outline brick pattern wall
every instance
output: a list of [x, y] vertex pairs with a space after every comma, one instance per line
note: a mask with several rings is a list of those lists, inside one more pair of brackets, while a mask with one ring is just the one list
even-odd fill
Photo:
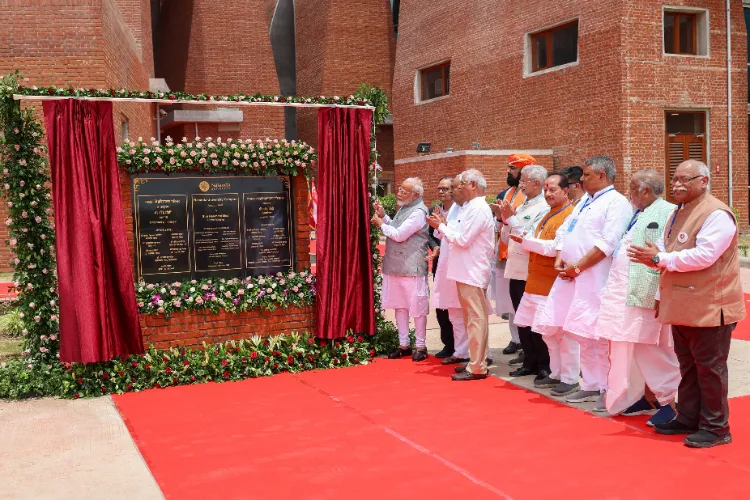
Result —
[[[545, 2], [523, 2], [523, 7], [511, 0], [468, 0], [459, 7], [447, 0], [415, 0], [401, 5], [399, 33], [393, 88], [394, 131], [396, 160], [415, 156], [417, 142], [431, 142], [433, 152], [470, 149], [475, 140], [484, 149], [553, 149], [556, 167], [578, 164], [591, 155], [609, 155], [614, 159], [620, 173], [615, 186], [626, 191], [630, 172], [648, 167], [663, 171], [666, 163], [664, 111], [670, 109], [703, 109], [709, 112], [709, 160], [713, 175], [712, 193], [727, 201], [727, 95], [725, 3], [721, 0], [638, 0], [626, 3], [613, 0], [559, 0], [552, 8]], [[734, 205], [747, 222], [747, 43], [741, 2], [732, 2], [733, 114]], [[542, 74], [526, 75], [524, 67], [526, 34], [575, 18], [579, 19], [579, 61], [576, 65]], [[710, 32], [710, 58], [662, 55], [662, 5], [709, 8]], [[415, 80], [418, 69], [447, 59], [451, 61], [451, 96], [425, 103], [415, 103]], [[397, 166], [397, 180], [407, 175]]]
[[[278, 94], [280, 90], [269, 35], [270, 20], [273, 13], [268, 0], [222, 0], [220, 9], [213, 0], [165, 0], [162, 5], [156, 47], [156, 74], [165, 79], [171, 90], [178, 90], [194, 93], [221, 94], [246, 93]], [[257, 107], [242, 107], [243, 121], [237, 131], [219, 133], [217, 124], [199, 125], [199, 137], [243, 138], [283, 138], [285, 134], [283, 109]], [[191, 139], [195, 137], [195, 124], [184, 124], [166, 132], [178, 139], [185, 136]], [[185, 106], [185, 109], [213, 110], [208, 106], [193, 107]], [[231, 108], [230, 104], [221, 107]]]
[[[389, 0], [296, 0], [295, 5], [297, 95], [351, 95], [363, 82], [379, 87], [391, 96], [396, 43]], [[317, 113], [313, 110], [300, 109], [297, 114], [298, 132], [299, 138], [317, 147]], [[384, 170], [392, 170], [392, 147], [384, 137], [378, 144]]]
[[[54, 2], [42, 0], [30, 0], [0, 7], [0, 22], [4, 28], [0, 32], [0, 73], [9, 73], [18, 68], [28, 80], [28, 85], [67, 85], [98, 88], [112, 86], [148, 89], [148, 77], [153, 71], [150, 36], [150, 12], [147, 8], [139, 13], [141, 46], [139, 50], [134, 34], [124, 18], [133, 15], [121, 12], [120, 7], [126, 8], [136, 0], [58, 0]], [[119, 143], [121, 122], [127, 118], [131, 135], [149, 137], [154, 134], [151, 105], [114, 104], [115, 138]], [[0, 224], [0, 272], [11, 272], [13, 255], [5, 243], [9, 235], [4, 224]], [[41, 101], [25, 101], [22, 106], [34, 108], [42, 122]], [[0, 203], [0, 221], [7, 218], [7, 206]], [[147, 4], [146, 0], [137, 1]]]
[[167, 348], [175, 346], [202, 347], [203, 342], [210, 344], [252, 337], [254, 335], [276, 335], [294, 332], [312, 332], [314, 324], [313, 308], [291, 308], [272, 311], [251, 311], [235, 314], [222, 311], [217, 314], [188, 311], [171, 315], [169, 320], [162, 316], [146, 315], [140, 317], [144, 345], [154, 344], [158, 348]]

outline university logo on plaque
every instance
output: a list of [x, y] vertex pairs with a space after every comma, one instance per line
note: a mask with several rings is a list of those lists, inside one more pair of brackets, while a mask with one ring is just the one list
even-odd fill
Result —
[[290, 182], [284, 177], [224, 176], [144, 174], [133, 177], [133, 202], [136, 251], [136, 272], [138, 279], [153, 282], [218, 277], [228, 278], [285, 272], [294, 266], [293, 213], [291, 209]]

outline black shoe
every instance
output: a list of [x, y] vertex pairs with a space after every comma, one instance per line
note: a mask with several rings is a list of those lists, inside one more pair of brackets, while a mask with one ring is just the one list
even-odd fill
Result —
[[505, 355], [510, 355], [514, 354], [518, 352], [519, 348], [520, 347], [518, 343], [511, 341], [510, 341], [507, 347], [503, 349], [502, 353]]
[[433, 356], [440, 359], [445, 358], [451, 357], [453, 353], [454, 352], [447, 349], [448, 348], [444, 348]]
[[510, 360], [509, 363], [511, 366], [516, 365], [523, 364], [525, 360], [525, 356], [523, 352], [522, 352], [515, 358]]
[[539, 382], [550, 376], [551, 372], [547, 370], [541, 370], [535, 378], [534, 382]]
[[441, 364], [444, 365], [456, 364], [460, 363], [464, 363], [464, 364], [470, 360], [467, 358], [458, 358], [454, 356], [450, 356], [442, 360]]
[[501, 319], [508, 321], [509, 319], [509, 313], [502, 313], [501, 315]]
[[487, 378], [487, 374], [474, 374], [468, 371], [463, 371], [460, 373], [454, 374], [451, 376], [452, 380], [457, 381], [462, 381], [479, 380]]
[[528, 368], [522, 367], [514, 371], [510, 372], [509, 376], [514, 377], [520, 377], [534, 375], [538, 375], [538, 371], [534, 370]]
[[391, 353], [388, 354], [388, 359], [399, 359], [403, 357], [411, 356], [412, 354], [412, 349], [410, 348], [404, 349], [400, 348], [395, 351]]
[[425, 349], [418, 349], [413, 353], [412, 357], [412, 361], [417, 362], [426, 360], [428, 356], [427, 350]]
[[666, 423], [658, 423], [654, 424], [654, 428], [657, 433], [668, 435], [689, 434], [697, 433], [698, 429], [696, 428], [690, 427], [677, 421], [676, 418], [671, 421]]
[[722, 436], [718, 436], [712, 432], [705, 430], [699, 430], [699, 431], [688, 436], [683, 440], [686, 446], [694, 448], [707, 448], [724, 444], [728, 444], [732, 442], [731, 434], [727, 434]]
[[491, 358], [486, 358], [486, 362], [487, 366], [492, 366], [493, 364], [493, 359]]

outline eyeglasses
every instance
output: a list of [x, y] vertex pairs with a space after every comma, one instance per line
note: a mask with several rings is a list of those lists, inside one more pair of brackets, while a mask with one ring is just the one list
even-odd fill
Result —
[[439, 187], [438, 186], [437, 191], [442, 192], [446, 192], [451, 190], [451, 188], [445, 187]]
[[400, 187], [399, 187], [397, 191], [398, 193], [405, 194], [409, 194], [413, 191], [408, 191]]
[[687, 178], [683, 177], [673, 177], [671, 180], [671, 184], [679, 184], [683, 185], [688, 183], [695, 179], [703, 177], [705, 177], [701, 175], [697, 175], [692, 177]]

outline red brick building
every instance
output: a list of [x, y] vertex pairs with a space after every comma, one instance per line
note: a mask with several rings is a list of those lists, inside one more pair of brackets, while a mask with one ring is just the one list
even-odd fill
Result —
[[[580, 163], [590, 155], [610, 155], [618, 166], [617, 188], [623, 190], [632, 171], [648, 168], [663, 171], [668, 180], [670, 170], [688, 156], [705, 160], [712, 169], [712, 193], [730, 202], [729, 184], [727, 20], [726, 0], [566, 0], [546, 2], [467, 0], [458, 8], [449, 0], [416, 0], [401, 3], [393, 87], [393, 106], [397, 181], [416, 173], [430, 186], [442, 175], [456, 173], [469, 165], [482, 165], [494, 191], [501, 189], [506, 155], [519, 149], [539, 153], [545, 166], [556, 168]], [[747, 36], [742, 3], [730, 2], [731, 29], [732, 135], [731, 147], [732, 177], [731, 205], [739, 210], [746, 225], [748, 218], [748, 131]], [[418, 143], [430, 143], [430, 154], [417, 154]]]

